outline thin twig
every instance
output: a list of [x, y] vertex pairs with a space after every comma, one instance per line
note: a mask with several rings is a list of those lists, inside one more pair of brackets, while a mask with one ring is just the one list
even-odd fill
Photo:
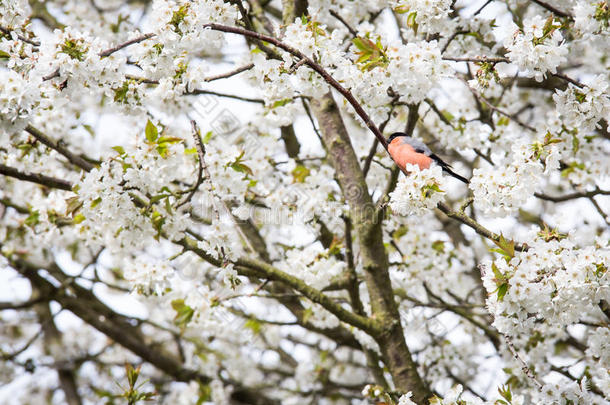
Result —
[[596, 200], [595, 200], [593, 196], [589, 197], [588, 198], [594, 206], [600, 215], [607, 225], [610, 225], [610, 221], [608, 220], [608, 216], [603, 210]]
[[354, 37], [358, 37], [358, 32], [353, 28], [335, 11], [331, 9], [329, 13], [343, 24]]
[[551, 75], [558, 78], [559, 78], [568, 82], [580, 88], [584, 88], [586, 86], [585, 85], [574, 79], [573, 79], [566, 75], [561, 73], [555, 73]]
[[534, 194], [537, 198], [548, 201], [555, 202], [563, 202], [575, 199], [582, 198], [588, 198], [592, 197], [596, 195], [610, 195], [610, 190], [603, 190], [596, 188], [595, 190], [587, 192], [577, 192], [560, 196], [550, 196], [545, 194], [539, 193]]
[[522, 365], [522, 370], [535, 384], [540, 391], [543, 387], [543, 384], [539, 382], [525, 361], [521, 357], [514, 347], [509, 337], [503, 334], [506, 343], [510, 351], [514, 358], [518, 360]]
[[496, 106], [490, 101], [481, 95], [478, 91], [473, 88], [464, 80], [464, 82], [476, 98], [484, 102], [488, 107], [490, 109], [498, 113], [507, 117], [516, 122], [520, 126], [529, 130], [533, 132], [537, 132], [535, 128], [529, 125], [524, 123], [520, 120], [513, 114], [511, 114]]
[[228, 72], [221, 74], [204, 78], [203, 81], [206, 82], [210, 82], [215, 80], [227, 78], [248, 70], [254, 67], [254, 63], [249, 63], [251, 64], [248, 64]]
[[146, 40], [152, 38], [157, 34], [152, 33], [148, 33], [124, 42], [97, 54], [101, 57], [106, 57], [126, 47]]
[[441, 50], [441, 54], [443, 54], [447, 49], [451, 42], [459, 35], [462, 35], [467, 34], [471, 31], [462, 30], [454, 32], [451, 36], [450, 36], [445, 44]]
[[196, 148], [198, 155], [198, 171], [196, 183], [192, 187], [190, 192], [183, 201], [178, 204], [175, 208], [178, 208], [190, 201], [202, 183], [204, 170], [203, 164], [205, 155], [205, 148], [202, 142], [200, 133], [197, 126], [196, 122], [193, 120], [191, 120], [192, 136], [195, 141]]
[[315, 124], [315, 121], [308, 105], [305, 100], [306, 99], [302, 99], [302, 103], [305, 111], [309, 119], [313, 129], [316, 134], [320, 140], [320, 142], [324, 142], [322, 140], [322, 136]]
[[[36, 47], [40, 46], [40, 42], [29, 39], [19, 34], [17, 34], [17, 38], [20, 40], [29, 44]], [[10, 36], [12, 31], [6, 27], [0, 26], [0, 32]]]
[[[371, 163], [376, 153], [379, 142], [376, 137], [373, 143], [365, 160], [363, 167], [363, 175], [366, 179], [368, 173], [370, 169]], [[385, 128], [391, 119], [396, 104], [392, 104], [388, 116], [384, 122], [380, 125], [379, 130], [383, 133]], [[394, 99], [397, 100], [398, 96]]]
[[366, 177], [370, 169], [371, 164], [374, 157], [376, 153], [379, 142], [380, 141], [376, 138], [375, 138], [370, 148], [367, 156], [364, 163], [362, 171], [363, 171], [363, 175], [366, 179]]
[[289, 69], [287, 73], [290, 74], [294, 73], [300, 66], [304, 65], [306, 61], [305, 59], [301, 59]]
[[481, 13], [483, 10], [485, 8], [491, 3], [495, 0], [489, 0], [479, 8], [472, 16], [473, 17], [474, 17]]
[[263, 99], [243, 97], [241, 96], [216, 92], [214, 91], [199, 89], [195, 89], [190, 91], [185, 92], [185, 94], [190, 95], [201, 95], [205, 94], [218, 96], [219, 97], [235, 99], [242, 101], [250, 102], [254, 103], [263, 104], [266, 102]]
[[451, 57], [445, 56], [441, 59], [448, 61], [463, 62], [486, 63], [496, 64], [499, 63], [510, 63], [510, 60], [508, 58], [500, 57], [489, 57], [485, 56], [477, 57]]

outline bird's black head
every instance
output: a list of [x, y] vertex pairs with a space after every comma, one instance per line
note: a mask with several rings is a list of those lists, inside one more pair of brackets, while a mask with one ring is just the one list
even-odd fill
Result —
[[392, 134], [387, 138], [387, 142], [390, 143], [396, 138], [399, 137], [403, 136], [407, 136], [407, 134], [400, 132], [396, 132]]

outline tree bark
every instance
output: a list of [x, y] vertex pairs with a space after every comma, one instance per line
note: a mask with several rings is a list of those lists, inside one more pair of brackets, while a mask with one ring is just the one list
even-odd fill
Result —
[[329, 158], [336, 172], [336, 177], [345, 198], [350, 208], [350, 214], [359, 243], [361, 261], [363, 265], [365, 281], [369, 292], [372, 317], [384, 325], [383, 331], [374, 337], [380, 347], [384, 361], [388, 367], [397, 388], [402, 391], [412, 391], [415, 402], [425, 403], [431, 392], [418, 374], [416, 365], [406, 344], [398, 310], [393, 294], [388, 269], [388, 256], [383, 244], [382, 225], [376, 214], [376, 207], [371, 198], [360, 166], [338, 108], [330, 92], [320, 98], [311, 101], [312, 110], [316, 117]]

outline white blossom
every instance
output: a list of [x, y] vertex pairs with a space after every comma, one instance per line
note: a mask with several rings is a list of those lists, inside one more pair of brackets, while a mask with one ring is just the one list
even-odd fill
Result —
[[538, 15], [524, 21], [522, 30], [514, 25], [514, 35], [505, 39], [504, 43], [508, 50], [507, 56], [512, 62], [516, 63], [521, 71], [528, 77], [533, 77], [540, 82], [547, 72], [556, 73], [557, 67], [566, 60], [568, 50], [566, 46], [563, 42], [563, 37], [560, 31], [560, 23], [551, 18], [546, 20], [542, 17]]
[[400, 215], [417, 215], [435, 207], [444, 197], [446, 193], [446, 181], [440, 166], [435, 166], [428, 169], [420, 170], [418, 166], [407, 164], [406, 169], [409, 175], [401, 178], [395, 190], [390, 195], [390, 200], [389, 205], [393, 212]]

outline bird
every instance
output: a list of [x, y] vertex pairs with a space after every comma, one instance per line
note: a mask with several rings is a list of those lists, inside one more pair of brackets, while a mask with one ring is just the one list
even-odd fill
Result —
[[429, 147], [422, 142], [407, 135], [401, 132], [396, 132], [387, 137], [388, 147], [388, 151], [390, 155], [402, 171], [406, 173], [405, 164], [413, 164], [419, 166], [420, 169], [428, 169], [433, 161], [440, 166], [443, 171], [466, 184], [469, 184], [469, 180], [454, 172], [449, 164], [445, 162], [431, 151]]

